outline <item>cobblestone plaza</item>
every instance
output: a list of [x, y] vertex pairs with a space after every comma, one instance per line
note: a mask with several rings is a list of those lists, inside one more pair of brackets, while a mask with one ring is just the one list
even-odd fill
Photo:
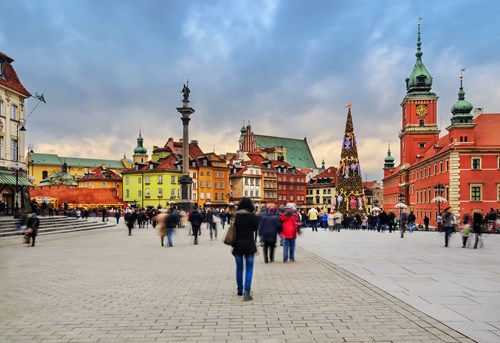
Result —
[[322, 342], [496, 342], [500, 340], [500, 269], [498, 262], [500, 242], [498, 235], [485, 237], [485, 249], [460, 249], [459, 237], [455, 237], [449, 249], [442, 248], [443, 238], [438, 233], [416, 232], [401, 239], [398, 234], [346, 231], [338, 233], [306, 231], [298, 240], [297, 262], [284, 264], [279, 262], [264, 264], [262, 256], [257, 256], [252, 287], [254, 301], [246, 302], [236, 295], [234, 274], [236, 269], [229, 248], [221, 243], [221, 229], [218, 240], [210, 241], [204, 226], [199, 245], [192, 245], [186, 229], [179, 229], [175, 235], [173, 248], [162, 247], [154, 229], [135, 229], [132, 236], [128, 237], [124, 224], [115, 227], [85, 232], [40, 236], [36, 247], [30, 248], [20, 244], [20, 237], [0, 243], [0, 341], [8, 342]]

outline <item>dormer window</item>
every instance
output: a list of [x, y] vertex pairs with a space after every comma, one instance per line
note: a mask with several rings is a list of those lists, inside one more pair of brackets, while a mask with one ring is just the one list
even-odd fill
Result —
[[3, 78], [4, 78], [3, 71], [3, 64], [4, 63], [0, 62], [0, 77]]
[[417, 76], [417, 85], [425, 85], [426, 76], [424, 75], [421, 75]]

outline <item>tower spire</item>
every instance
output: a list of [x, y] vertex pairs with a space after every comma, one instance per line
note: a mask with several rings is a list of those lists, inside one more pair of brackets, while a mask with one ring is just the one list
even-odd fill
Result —
[[422, 44], [421, 39], [421, 17], [418, 21], [417, 42], [416, 61], [415, 65], [411, 74], [406, 80], [407, 94], [424, 94], [428, 95], [430, 93], [432, 86], [432, 77], [426, 68], [422, 61], [422, 57], [423, 53], [421, 47]]

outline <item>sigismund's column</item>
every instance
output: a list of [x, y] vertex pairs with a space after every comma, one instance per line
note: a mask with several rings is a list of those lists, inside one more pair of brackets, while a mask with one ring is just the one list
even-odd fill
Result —
[[192, 180], [189, 174], [189, 127], [190, 115], [196, 111], [193, 108], [189, 107], [189, 96], [190, 90], [187, 83], [183, 85], [181, 92], [183, 95], [183, 106], [176, 109], [181, 114], [181, 118], [183, 125], [183, 158], [182, 156], [183, 163], [182, 168], [183, 174], [180, 179], [181, 189], [181, 199], [179, 203], [179, 209], [186, 211], [190, 209], [191, 205], [191, 188]]

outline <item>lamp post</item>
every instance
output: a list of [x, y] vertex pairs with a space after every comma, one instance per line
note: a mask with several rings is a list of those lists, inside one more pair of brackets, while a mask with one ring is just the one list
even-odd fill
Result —
[[434, 189], [435, 193], [438, 198], [437, 200], [438, 206], [438, 215], [439, 215], [441, 211], [440, 210], [440, 204], [442, 199], [442, 194], [444, 191], [444, 185], [440, 183], [436, 185], [435, 184]]
[[179, 203], [179, 208], [186, 211], [190, 210], [191, 202], [191, 196], [190, 185], [192, 184], [192, 180], [189, 174], [189, 127], [190, 115], [196, 111], [193, 108], [189, 107], [189, 98], [190, 90], [187, 83], [183, 85], [183, 89], [180, 91], [183, 95], [183, 107], [177, 108], [177, 112], [181, 113], [181, 118], [183, 125], [183, 164], [182, 168], [183, 174], [179, 181], [181, 185], [181, 200]]
[[400, 212], [399, 221], [399, 225], [401, 234], [401, 238], [405, 237], [404, 236], [404, 227], [402, 222], [402, 218], [403, 206], [405, 198], [404, 194], [401, 193], [398, 197], [399, 202], [400, 204], [399, 208]]
[[[17, 124], [16, 147], [15, 157], [16, 159], [16, 180], [14, 197], [15, 201], [14, 214], [14, 218], [18, 218], [19, 216], [19, 203], [18, 198], [19, 176], [19, 138], [20, 132], [24, 132], [26, 131], [25, 126], [26, 123], [24, 119], [20, 118]], [[23, 202], [21, 197], [21, 207], [23, 207]]]

